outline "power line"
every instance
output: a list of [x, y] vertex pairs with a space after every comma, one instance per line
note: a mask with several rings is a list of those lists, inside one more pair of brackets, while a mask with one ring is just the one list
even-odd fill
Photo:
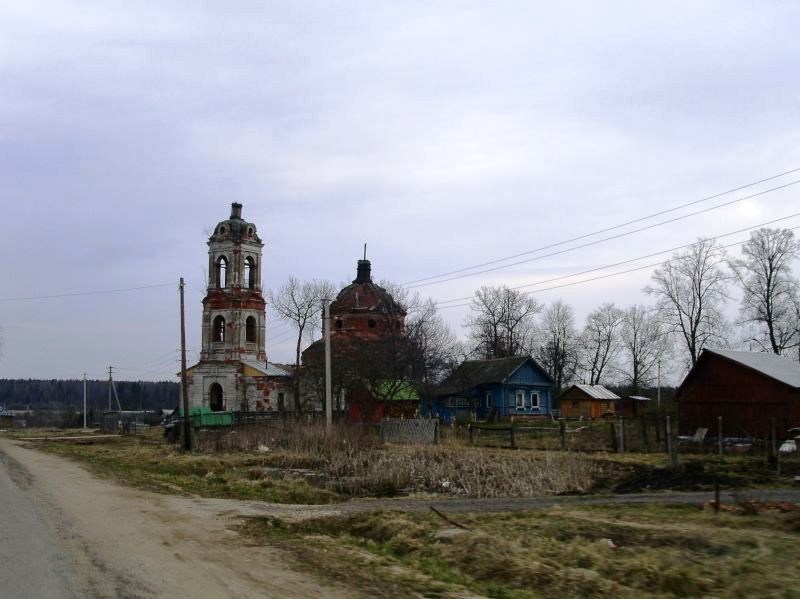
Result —
[[[444, 282], [509, 267], [534, 260], [528, 260], [501, 266], [492, 269], [456, 276], [440, 281], [433, 280], [467, 272], [479, 268], [489, 266], [563, 245], [617, 229], [663, 215], [686, 207], [704, 202], [772, 180], [800, 170], [798, 168], [723, 192], [658, 212], [602, 229], [580, 235], [572, 238], [549, 244], [523, 252], [462, 268], [401, 283], [402, 287], [413, 288]], [[627, 232], [543, 256], [546, 257], [615, 239], [690, 217], [762, 195], [798, 184], [800, 179], [792, 182], [705, 209]]]
[[[633, 262], [661, 254], [689, 247], [697, 242], [693, 242], [685, 245], [612, 264], [606, 265], [537, 282], [513, 287], [514, 290], [582, 275]], [[557, 289], [595, 281], [659, 266], [659, 265], [672, 262], [673, 258], [666, 260], [630, 269], [573, 282], [525, 292], [524, 295]], [[799, 213], [786, 217], [744, 229], [709, 238], [713, 240], [750, 230], [800, 215]], [[436, 306], [445, 309], [469, 306], [468, 302], [443, 306], [442, 303], [471, 299], [476, 296], [474, 295], [437, 302]], [[722, 246], [725, 249], [746, 243], [747, 239]], [[799, 225], [788, 230], [800, 229]]]
[[175, 283], [167, 283], [163, 284], [151, 285], [114, 289], [65, 293], [37, 296], [18, 297], [0, 298], [0, 302], [23, 301], [48, 299], [83, 296], [108, 294], [133, 291], [150, 289], [168, 287], [173, 287]]

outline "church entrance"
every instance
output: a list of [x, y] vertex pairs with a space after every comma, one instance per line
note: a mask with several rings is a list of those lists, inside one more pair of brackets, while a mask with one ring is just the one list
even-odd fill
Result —
[[224, 407], [223, 394], [223, 389], [219, 383], [213, 383], [209, 389], [209, 397], [210, 409], [213, 411], [223, 411]]

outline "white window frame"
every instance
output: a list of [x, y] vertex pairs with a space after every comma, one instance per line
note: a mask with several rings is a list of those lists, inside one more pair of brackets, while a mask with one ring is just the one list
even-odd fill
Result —
[[515, 403], [515, 410], [525, 410], [525, 394], [524, 390], [516, 390]]
[[488, 409], [492, 407], [493, 397], [493, 396], [492, 392], [487, 392], [485, 398], [486, 404], [486, 408]]
[[[529, 395], [530, 405], [531, 403], [531, 409], [540, 409], [540, 397], [538, 391], [531, 391]], [[535, 402], [533, 401], [535, 396]]]

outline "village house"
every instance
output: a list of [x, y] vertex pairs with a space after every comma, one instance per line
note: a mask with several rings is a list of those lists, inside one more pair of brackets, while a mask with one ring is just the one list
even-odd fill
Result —
[[187, 369], [187, 387], [190, 407], [205, 407], [215, 412], [228, 411], [275, 411], [292, 405], [291, 374], [287, 369], [268, 362], [265, 349], [266, 303], [263, 296], [261, 274], [263, 246], [255, 225], [242, 219], [242, 204], [233, 203], [230, 218], [217, 224], [208, 240], [208, 284], [203, 302], [202, 329], [202, 345], [199, 362]]
[[620, 397], [601, 385], [573, 384], [562, 392], [558, 398], [560, 415], [569, 418], [597, 418], [607, 415], [612, 415], [616, 413], [616, 406]]
[[718, 417], [722, 418], [723, 435], [730, 437], [765, 437], [770, 435], [774, 426], [777, 435], [784, 435], [789, 428], [800, 426], [800, 365], [787, 358], [775, 354], [714, 349], [704, 349], [700, 356], [675, 393], [679, 411], [679, 427], [682, 434], [693, 434], [699, 427], [717, 432], [719, 424]]
[[474, 419], [481, 420], [494, 418], [546, 416], [552, 412], [552, 394], [555, 383], [543, 368], [530, 356], [469, 360], [462, 363], [438, 388], [433, 398], [421, 400], [420, 415], [440, 418], [445, 421], [452, 421], [456, 419]]

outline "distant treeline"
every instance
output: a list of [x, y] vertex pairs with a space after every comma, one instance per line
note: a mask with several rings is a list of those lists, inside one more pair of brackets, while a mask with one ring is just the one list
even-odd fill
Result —
[[[83, 410], [83, 380], [75, 380], [0, 379], [0, 405], [8, 409], [57, 410], [71, 409]], [[114, 381], [122, 410], [174, 408], [179, 402], [179, 384], [174, 382]], [[87, 380], [87, 411], [102, 411], [108, 408], [108, 381], [96, 380]], [[117, 410], [116, 401], [112, 394], [111, 408]]]

